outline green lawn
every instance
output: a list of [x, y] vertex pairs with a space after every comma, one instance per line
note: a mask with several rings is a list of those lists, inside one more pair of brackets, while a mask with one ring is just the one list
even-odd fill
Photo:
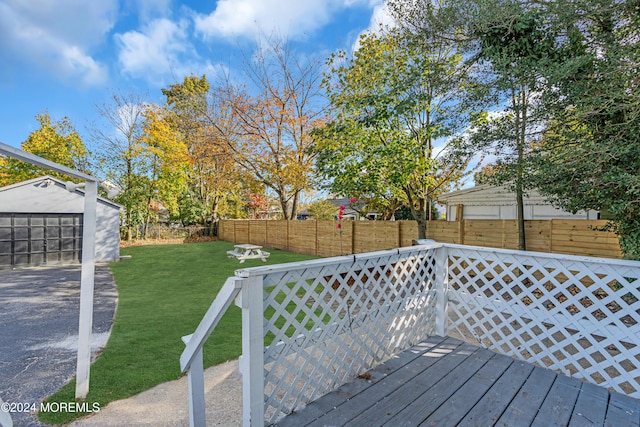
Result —
[[[109, 402], [129, 397], [163, 382], [180, 378], [179, 359], [184, 347], [180, 337], [193, 333], [196, 327], [227, 278], [240, 268], [265, 265], [261, 260], [248, 260], [240, 265], [237, 260], [227, 258], [226, 251], [234, 247], [225, 241], [176, 245], [157, 245], [132, 247], [121, 250], [121, 254], [133, 257], [110, 265], [118, 290], [118, 306], [111, 336], [102, 355], [91, 367], [90, 390], [86, 400], [90, 405], [96, 401], [102, 407]], [[205, 368], [238, 357], [241, 352], [241, 310], [232, 304], [203, 349]], [[305, 260], [313, 257], [269, 249], [271, 255], [267, 264], [272, 264]], [[74, 413], [42, 413], [38, 416], [42, 422], [52, 424], [67, 423], [81, 415]], [[46, 401], [59, 402], [70, 402], [74, 401], [75, 381], [70, 382]]]

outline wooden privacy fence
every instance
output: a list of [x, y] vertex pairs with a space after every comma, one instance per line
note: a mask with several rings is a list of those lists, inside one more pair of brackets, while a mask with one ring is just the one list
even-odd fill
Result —
[[[325, 257], [359, 253], [409, 246], [418, 235], [416, 221], [342, 221], [342, 228], [338, 229], [336, 221], [220, 220], [218, 237], [222, 240], [238, 243], [248, 243], [300, 253]], [[559, 220], [531, 220], [525, 222], [527, 249], [532, 251], [615, 258], [622, 258], [617, 236], [613, 232], [598, 231], [608, 222], [604, 220]], [[509, 249], [518, 249], [518, 228], [516, 220], [464, 220], [459, 222], [433, 221], [428, 222], [427, 237], [439, 242]]]

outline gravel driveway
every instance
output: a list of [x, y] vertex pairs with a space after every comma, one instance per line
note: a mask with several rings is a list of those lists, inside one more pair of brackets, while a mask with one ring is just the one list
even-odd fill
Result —
[[[80, 265], [72, 266], [8, 270], [0, 270], [0, 397], [4, 402], [18, 404], [36, 404], [59, 389], [75, 375], [78, 332], [80, 281]], [[92, 349], [95, 354], [104, 347], [111, 328], [117, 303], [116, 286], [106, 264], [96, 264]], [[34, 415], [19, 412], [11, 414], [15, 427], [43, 426]]]

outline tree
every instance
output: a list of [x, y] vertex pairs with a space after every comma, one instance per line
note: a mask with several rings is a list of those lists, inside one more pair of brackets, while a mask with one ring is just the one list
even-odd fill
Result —
[[331, 220], [335, 219], [338, 213], [338, 207], [334, 204], [328, 200], [316, 200], [310, 204], [308, 209], [311, 214], [312, 218], [316, 220]]
[[359, 198], [376, 197], [403, 200], [411, 210], [413, 217], [418, 223], [419, 238], [425, 238], [431, 203], [438, 194], [447, 190], [464, 175], [471, 156], [459, 149], [462, 142], [459, 133], [466, 112], [460, 109], [466, 77], [461, 56], [447, 41], [415, 34], [396, 28], [382, 34], [368, 34], [361, 37], [358, 49], [351, 58], [343, 51], [329, 60], [331, 69], [324, 82], [334, 113], [334, 120], [317, 134], [315, 150], [318, 154], [317, 167], [321, 176], [330, 182], [329, 187], [334, 193], [354, 195]]
[[532, 177], [542, 193], [548, 195], [557, 206], [572, 212], [589, 209], [606, 210], [614, 217], [608, 226], [619, 235], [621, 248], [626, 258], [640, 259], [640, 78], [638, 74], [640, 43], [640, 11], [637, 2], [608, 0], [563, 0], [545, 5], [546, 26], [558, 31], [556, 60], [543, 69], [547, 89], [543, 98], [544, 106], [553, 114], [536, 156], [536, 174]]
[[[485, 58], [496, 67], [497, 75], [504, 77], [516, 70], [522, 76], [533, 76], [534, 91], [528, 92], [539, 95], [534, 106], [541, 123], [530, 128], [542, 135], [529, 154], [527, 180], [549, 198], [556, 206], [572, 212], [584, 209], [606, 209], [614, 216], [608, 227], [618, 232], [622, 249], [626, 257], [640, 259], [639, 155], [640, 151], [638, 57], [640, 38], [640, 10], [636, 1], [624, 0], [562, 0], [551, 2], [484, 1], [476, 0], [471, 2], [451, 0], [446, 3], [444, 19], [434, 19], [434, 12], [440, 3], [436, 0], [389, 0], [391, 8], [404, 26], [466, 46], [469, 58], [473, 58], [482, 47], [477, 36], [484, 37]], [[512, 134], [519, 127], [512, 124]]]
[[478, 123], [472, 135], [473, 147], [499, 157], [490, 176], [486, 176], [489, 182], [497, 185], [506, 184], [514, 191], [516, 198], [520, 250], [526, 250], [524, 218], [524, 195], [531, 182], [528, 178], [530, 174], [527, 162], [534, 144], [545, 124], [545, 111], [535, 109], [539, 103], [539, 68], [554, 55], [554, 39], [552, 34], [541, 26], [540, 12], [524, 10], [519, 3], [509, 0], [490, 7], [479, 15], [474, 24], [475, 32], [479, 40], [478, 60], [486, 62], [485, 84], [486, 91], [483, 95], [495, 100], [498, 108], [502, 108], [501, 112]]
[[[89, 173], [88, 153], [79, 135], [67, 116], [56, 122], [52, 122], [49, 114], [45, 112], [36, 116], [36, 120], [40, 123], [40, 127], [29, 135], [27, 139], [21, 145], [22, 150], [36, 155], [43, 158], [82, 172]], [[54, 176], [64, 180], [69, 180], [68, 176], [54, 172], [11, 158], [2, 158], [0, 165], [0, 186], [8, 185], [37, 177], [46, 174]]]
[[210, 124], [211, 116], [217, 114], [219, 100], [211, 94], [211, 86], [205, 75], [199, 77], [193, 76], [186, 76], [182, 83], [170, 85], [167, 89], [162, 89], [162, 93], [166, 96], [167, 120], [171, 122], [174, 130], [187, 148], [191, 164], [187, 190], [182, 196], [179, 203], [180, 211], [179, 218], [185, 223], [197, 222], [203, 224], [217, 221], [220, 214], [220, 207], [225, 197], [232, 192], [239, 190], [240, 179], [227, 144], [219, 138]]
[[178, 217], [180, 196], [187, 190], [188, 176], [191, 164], [187, 147], [172, 127], [170, 122], [167, 118], [166, 110], [158, 106], [148, 105], [144, 111], [143, 134], [142, 138], [149, 161], [147, 199], [145, 235], [150, 221], [153, 204], [158, 201], [169, 211], [171, 217]]
[[139, 96], [114, 94], [109, 101], [97, 106], [97, 112], [102, 120], [101, 124], [96, 123], [90, 130], [90, 136], [96, 148], [96, 158], [102, 175], [118, 185], [123, 191], [115, 200], [124, 206], [125, 239], [130, 240], [134, 237], [134, 231], [144, 224], [148, 216], [147, 211], [149, 204], [149, 174], [151, 166], [143, 134], [146, 103]]
[[323, 123], [323, 111], [319, 90], [319, 84], [321, 77], [320, 64], [315, 58], [296, 56], [284, 42], [272, 41], [256, 51], [246, 63], [245, 75], [247, 79], [244, 85], [236, 84], [229, 79], [214, 93], [220, 98], [220, 106], [211, 117], [211, 126], [217, 130], [216, 138], [225, 142], [233, 154], [234, 161], [257, 182], [275, 194], [282, 209], [284, 219], [295, 219], [301, 192], [311, 186], [314, 155], [309, 149], [312, 142], [311, 131]]
[[248, 190], [246, 194], [247, 200], [247, 207], [252, 219], [260, 219], [262, 214], [266, 212], [268, 208], [268, 201], [267, 197], [263, 194], [259, 193], [253, 193]]

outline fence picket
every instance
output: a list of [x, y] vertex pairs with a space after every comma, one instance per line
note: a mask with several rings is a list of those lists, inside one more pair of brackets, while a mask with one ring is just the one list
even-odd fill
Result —
[[[241, 243], [254, 243], [269, 247], [325, 257], [390, 249], [400, 246], [410, 246], [418, 234], [415, 221], [343, 221], [341, 230], [337, 226], [337, 221], [221, 220], [219, 239]], [[531, 251], [617, 258], [623, 257], [615, 233], [598, 230], [607, 223], [601, 220], [556, 220], [546, 221], [534, 220], [525, 222], [527, 247]], [[518, 249], [517, 224], [515, 220], [467, 220], [452, 222], [438, 220], [428, 222], [427, 238], [444, 243], [463, 244], [510, 249]]]

